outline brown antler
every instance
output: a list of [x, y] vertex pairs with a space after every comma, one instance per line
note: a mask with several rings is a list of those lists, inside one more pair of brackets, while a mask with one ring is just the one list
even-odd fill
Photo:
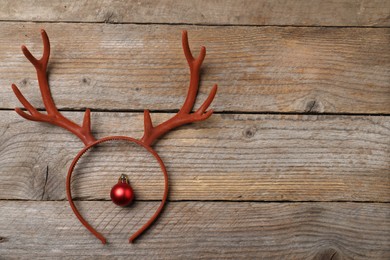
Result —
[[84, 116], [83, 124], [80, 126], [65, 117], [58, 111], [52, 98], [47, 78], [47, 67], [50, 54], [50, 42], [45, 30], [41, 29], [41, 33], [43, 42], [43, 54], [41, 59], [37, 60], [23, 44], [22, 50], [27, 59], [33, 64], [36, 70], [38, 79], [39, 86], [42, 98], [47, 114], [44, 114], [40, 112], [34, 107], [27, 100], [23, 95], [15, 84], [12, 84], [12, 88], [16, 96], [25, 108], [30, 114], [25, 112], [19, 108], [14, 109], [18, 114], [28, 120], [45, 122], [59, 126], [71, 132], [81, 139], [84, 144], [87, 145], [95, 141], [95, 139], [91, 133], [90, 114], [90, 110], [87, 109]]
[[153, 144], [154, 141], [169, 131], [182, 125], [197, 121], [205, 120], [211, 116], [213, 112], [213, 110], [206, 111], [209, 106], [212, 102], [217, 92], [217, 84], [214, 85], [208, 97], [200, 107], [193, 113], [190, 113], [194, 105], [199, 87], [200, 69], [201, 66], [206, 54], [206, 48], [202, 45], [200, 53], [196, 59], [192, 56], [188, 41], [187, 31], [183, 31], [182, 36], [182, 42], [184, 53], [190, 69], [190, 85], [186, 99], [182, 107], [177, 114], [170, 119], [154, 127], [151, 121], [150, 112], [147, 110], [144, 111], [144, 134], [141, 140], [144, 143], [149, 146]]

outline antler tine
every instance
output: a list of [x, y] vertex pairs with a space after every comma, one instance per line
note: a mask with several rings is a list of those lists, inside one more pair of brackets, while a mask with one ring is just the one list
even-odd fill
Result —
[[14, 109], [18, 114], [28, 120], [46, 122], [59, 126], [68, 130], [80, 138], [86, 146], [96, 140], [91, 133], [90, 114], [90, 110], [87, 109], [84, 116], [83, 124], [80, 126], [63, 116], [58, 110], [53, 100], [47, 78], [47, 69], [50, 53], [50, 43], [46, 32], [42, 28], [41, 33], [43, 44], [43, 55], [39, 60], [33, 56], [26, 46], [22, 45], [22, 50], [27, 59], [34, 65], [37, 73], [38, 82], [42, 98], [47, 114], [44, 114], [38, 111], [24, 96], [15, 84], [12, 84], [12, 88], [16, 96], [23, 106], [30, 114], [25, 112], [19, 108]]
[[34, 66], [36, 70], [38, 79], [39, 86], [43, 102], [46, 109], [49, 115], [53, 115], [59, 112], [58, 111], [52, 98], [50, 88], [47, 80], [47, 76], [46, 72], [50, 54], [50, 42], [48, 37], [46, 31], [42, 29], [41, 33], [43, 44], [43, 55], [39, 60], [34, 57], [25, 45], [22, 46], [22, 50], [25, 56]]
[[203, 45], [197, 58], [195, 59], [192, 54], [189, 46], [188, 37], [187, 31], [182, 31], [182, 43], [184, 54], [187, 60], [190, 70], [190, 84], [187, 96], [185, 101], [182, 107], [178, 113], [183, 113], [187, 114], [191, 111], [195, 102], [199, 86], [200, 68], [202, 64], [206, 54], [206, 49]]
[[50, 54], [50, 44], [49, 39], [46, 32], [42, 28], [41, 33], [41, 34], [43, 42], [43, 54], [41, 58], [39, 60], [34, 57], [25, 45], [22, 45], [22, 50], [27, 59], [33, 64], [36, 69], [45, 70], [46, 70]]
[[212, 102], [217, 92], [217, 84], [214, 85], [209, 95], [202, 105], [193, 114], [191, 112], [195, 102], [199, 87], [200, 71], [201, 66], [206, 54], [206, 49], [203, 45], [197, 58], [194, 58], [189, 47], [187, 31], [183, 31], [182, 36], [182, 44], [185, 56], [187, 60], [190, 70], [190, 83], [187, 95], [183, 105], [177, 114], [170, 119], [154, 127], [151, 120], [150, 113], [147, 109], [144, 112], [144, 134], [141, 141], [150, 146], [157, 139], [172, 129], [192, 122], [204, 120], [212, 116], [213, 110], [206, 111]]

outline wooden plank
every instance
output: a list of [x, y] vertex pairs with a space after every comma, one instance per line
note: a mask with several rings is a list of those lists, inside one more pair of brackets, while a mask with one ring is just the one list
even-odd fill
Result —
[[[171, 200], [221, 200], [310, 201], [390, 201], [390, 156], [390, 117], [379, 116], [269, 115], [215, 114], [207, 121], [184, 127], [169, 134], [156, 145], [156, 149], [166, 164], [170, 178]], [[27, 121], [10, 111], [1, 111], [0, 116], [0, 194], [0, 199], [61, 200], [65, 198], [65, 178], [72, 159], [82, 147], [82, 143], [66, 131], [49, 125]], [[109, 192], [121, 173], [129, 174], [138, 199], [147, 200], [157, 200], [162, 197], [163, 179], [156, 161], [143, 149], [123, 143], [107, 145], [85, 155], [76, 170], [73, 183], [75, 197], [90, 200], [109, 200]], [[140, 113], [122, 113], [92, 112], [92, 125], [96, 137], [115, 135], [142, 136], [144, 116]], [[168, 119], [173, 114], [152, 114], [153, 121], [157, 123]], [[81, 122], [82, 112], [66, 112], [67, 116]]]
[[[193, 50], [197, 53], [200, 43], [208, 47], [198, 104], [203, 101], [214, 83], [219, 83], [220, 88], [213, 106], [217, 111], [276, 112], [382, 113], [390, 113], [390, 29], [321, 28], [228, 27], [156, 26], [83, 24], [56, 24], [0, 23], [0, 32], [3, 36], [0, 42], [0, 85], [8, 86], [13, 82], [19, 85], [24, 94], [37, 106], [41, 106], [40, 96], [36, 84], [36, 75], [31, 65], [23, 56], [18, 45], [24, 43], [39, 55], [43, 49], [38, 28], [46, 28], [52, 40], [52, 54], [50, 74], [53, 95], [58, 107], [76, 109], [86, 107], [113, 110], [165, 110], [178, 109], [183, 102], [188, 87], [188, 69], [181, 47], [181, 29], [188, 29]], [[20, 105], [10, 88], [4, 87], [0, 89], [0, 108], [13, 108]]]
[[283, 0], [279, 1], [265, 0], [255, 0], [237, 1], [233, 0], [217, 1], [198, 0], [194, 1], [169, 0], [153, 1], [119, 1], [115, 0], [97, 1], [89, 1], [85, 0], [77, 1], [61, 0], [48, 1], [36, 0], [32, 1], [24, 0], [16, 2], [11, 0], [3, 0], [0, 12], [0, 19], [4, 21], [40, 21], [63, 22], [94, 22], [117, 23], [158, 23], [181, 24], [186, 23], [190, 24], [239, 25], [284, 25], [307, 26], [390, 26], [390, 5], [389, 1], [377, 0], [370, 1], [344, 0], [335, 1], [329, 0], [314, 0], [310, 1], [298, 0]]
[[157, 202], [141, 202], [129, 208], [118, 208], [110, 202], [79, 202], [78, 204], [89, 221], [108, 238], [108, 244], [103, 245], [95, 238], [77, 221], [66, 201], [56, 202], [40, 202], [0, 201], [0, 233], [1, 239], [0, 254], [7, 259], [28, 259], [39, 257], [75, 259], [110, 256], [150, 259], [150, 258], [167, 259], [217, 259], [246, 259], [250, 258], [275, 259], [332, 259], [373, 259], [388, 259], [390, 255], [390, 208], [388, 204], [342, 203], [274, 203], [180, 202], [170, 203], [155, 225], [134, 244], [129, 245], [127, 239], [154, 211], [157, 206]]

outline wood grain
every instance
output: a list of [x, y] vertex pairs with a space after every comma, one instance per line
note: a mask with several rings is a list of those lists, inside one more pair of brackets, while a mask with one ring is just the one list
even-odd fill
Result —
[[[215, 114], [207, 121], [186, 126], [170, 133], [155, 146], [167, 166], [170, 178], [171, 200], [198, 200], [335, 201], [390, 201], [390, 156], [390, 117], [378, 116], [365, 117], [361, 116], [267, 115]], [[2, 111], [0, 125], [0, 199], [61, 200], [65, 198], [65, 176], [72, 159], [82, 147], [82, 143], [74, 136], [59, 128], [22, 119], [14, 112]], [[162, 197], [163, 179], [157, 163], [146, 151], [133, 145], [121, 143], [103, 146], [85, 155], [76, 170], [73, 181], [74, 197], [85, 200], [108, 199], [109, 190], [121, 173], [129, 174], [138, 199], [147, 200], [157, 200]], [[143, 113], [124, 113], [92, 112], [92, 126], [96, 137], [115, 135], [142, 136], [143, 126]], [[173, 114], [152, 114], [153, 122], [161, 122]], [[65, 112], [67, 116], [81, 123], [82, 112]]]
[[68, 259], [89, 259], [93, 257], [107, 257], [155, 259], [249, 259], [259, 258], [266, 259], [332, 259], [370, 259], [388, 259], [390, 255], [390, 208], [388, 204], [332, 203], [276, 203], [178, 202], [170, 203], [155, 225], [134, 244], [128, 244], [127, 239], [153, 212], [157, 206], [157, 202], [145, 202], [137, 203], [130, 208], [115, 207], [112, 202], [78, 202], [79, 206], [90, 222], [107, 237], [109, 244], [103, 245], [84, 228], [73, 215], [67, 202], [38, 202], [0, 201], [0, 255], [7, 259], [28, 259], [42, 257]]
[[[3, 0], [0, 4], [0, 172], [0, 259], [344, 259], [390, 259], [390, 109], [390, 1], [330, 0], [277, 0], [214, 1], [198, 0], [125, 1], [115, 0], [87, 1]], [[183, 102], [188, 86], [188, 70], [181, 48], [180, 30], [188, 29], [192, 49], [196, 55], [201, 44], [207, 46], [208, 54], [204, 63], [198, 106], [204, 100], [214, 83], [219, 83], [219, 92], [212, 106], [218, 113], [207, 121], [187, 126], [169, 133], [155, 147], [166, 164], [170, 178], [170, 201], [157, 223], [136, 244], [128, 245], [127, 238], [153, 214], [162, 196], [163, 178], [157, 163], [144, 149], [128, 143], [107, 143], [84, 155], [79, 163], [72, 181], [73, 193], [80, 210], [92, 224], [108, 238], [109, 244], [104, 246], [80, 225], [65, 199], [65, 177], [71, 161], [83, 144], [69, 133], [52, 126], [25, 121], [10, 110], [19, 105], [10, 88], [11, 83], [16, 83], [33, 104], [42, 109], [34, 70], [22, 55], [19, 46], [25, 43], [37, 57], [43, 51], [39, 31], [42, 27], [46, 29], [52, 42], [52, 55], [49, 71], [49, 79], [56, 104], [72, 119], [81, 122], [85, 107], [91, 107], [93, 131], [96, 136], [121, 135], [141, 137], [143, 129], [142, 109], [151, 109], [154, 123], [161, 122], [171, 116]], [[109, 191], [121, 173], [128, 174], [136, 195], [136, 202], [129, 208], [115, 207], [109, 200]]]
[[390, 2], [381, 0], [360, 1], [356, 0], [341, 0], [337, 1], [327, 0], [314, 0], [310, 1], [298, 0], [281, 0], [277, 1], [269, 0], [255, 0], [237, 1], [233, 0], [217, 1], [198, 0], [194, 1], [169, 0], [151, 1], [123, 1], [115, 0], [93, 1], [82, 0], [78, 1], [60, 0], [49, 1], [35, 0], [25, 0], [19, 1], [3, 0], [0, 10], [0, 19], [4, 21], [39, 21], [62, 22], [93, 22], [116, 23], [152, 23], [225, 25], [283, 25], [306, 26], [373, 26], [378, 27], [390, 25]]
[[61, 24], [0, 23], [0, 34], [4, 36], [0, 41], [0, 86], [0, 108], [10, 109], [20, 105], [9, 87], [14, 81], [35, 106], [42, 106], [36, 83], [36, 75], [31, 65], [23, 56], [18, 45], [25, 44], [39, 56], [42, 46], [38, 28], [45, 28], [52, 40], [52, 54], [49, 78], [55, 100], [59, 108], [76, 109], [87, 107], [94, 109], [137, 111], [147, 108], [153, 110], [177, 110], [185, 99], [188, 83], [188, 68], [181, 49], [181, 29], [188, 29], [192, 48], [197, 54], [199, 45], [204, 44], [209, 50], [205, 61], [198, 104], [203, 101], [214, 83], [219, 83], [219, 91], [212, 107], [217, 111], [254, 112], [269, 112], [386, 113], [390, 113], [390, 28], [302, 28], [280, 27], [218, 27], [147, 25]]

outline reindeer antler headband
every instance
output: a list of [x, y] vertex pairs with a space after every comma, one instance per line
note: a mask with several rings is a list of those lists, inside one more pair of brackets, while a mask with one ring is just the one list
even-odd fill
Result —
[[[129, 239], [130, 244], [147, 229], [151, 226], [162, 210], [167, 199], [168, 191], [168, 175], [164, 163], [156, 152], [152, 147], [154, 141], [173, 129], [182, 125], [197, 121], [205, 120], [212, 115], [213, 110], [206, 111], [213, 100], [217, 91], [217, 84], [214, 85], [208, 97], [200, 107], [195, 112], [191, 113], [195, 102], [199, 86], [200, 68], [207, 52], [203, 46], [197, 58], [193, 57], [190, 50], [186, 30], [182, 34], [182, 45], [190, 70], [190, 83], [188, 93], [184, 103], [178, 113], [168, 120], [154, 127], [148, 110], [144, 110], [144, 134], [142, 138], [138, 140], [134, 138], [125, 136], [109, 136], [96, 140], [91, 131], [90, 110], [86, 109], [82, 125], [78, 125], [61, 114], [56, 107], [50, 92], [47, 76], [47, 69], [50, 52], [50, 46], [49, 39], [45, 31], [41, 30], [43, 42], [43, 54], [41, 59], [36, 59], [25, 46], [22, 46], [22, 50], [27, 59], [33, 64], [37, 72], [38, 82], [42, 98], [47, 114], [41, 113], [25, 98], [16, 85], [12, 84], [12, 88], [16, 96], [29, 113], [24, 112], [20, 107], [15, 109], [18, 114], [28, 120], [45, 122], [59, 126], [71, 132], [82, 140], [85, 146], [76, 156], [73, 160], [68, 171], [66, 182], [66, 191], [68, 200], [74, 213], [83, 225], [93, 234], [105, 244], [107, 240], [98, 232], [85, 220], [76, 207], [73, 201], [71, 191], [71, 176], [78, 161], [84, 153], [93, 147], [104, 142], [115, 140], [121, 140], [134, 143], [146, 149], [158, 162], [164, 177], [164, 191], [162, 200], [158, 208], [152, 217], [136, 232]], [[125, 188], [120, 190], [120, 196], [126, 196], [131, 200], [133, 191]], [[121, 176], [118, 184], [128, 185], [127, 179]], [[116, 201], [116, 204], [121, 205], [122, 201]], [[111, 197], [116, 195], [111, 190]], [[122, 183], [124, 179], [127, 183]]]

